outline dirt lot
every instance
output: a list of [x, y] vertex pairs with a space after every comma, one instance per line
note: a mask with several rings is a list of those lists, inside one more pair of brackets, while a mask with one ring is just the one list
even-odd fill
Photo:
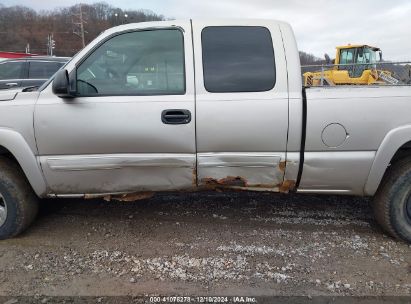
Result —
[[40, 216], [34, 225], [20, 238], [0, 242], [0, 295], [141, 295], [145, 294], [218, 295], [409, 295], [411, 291], [411, 246], [385, 236], [373, 221], [368, 199], [350, 197], [286, 195], [255, 193], [228, 193], [207, 192], [188, 194], [162, 194], [149, 199], [131, 203], [107, 202], [100, 200], [60, 200], [44, 202]]

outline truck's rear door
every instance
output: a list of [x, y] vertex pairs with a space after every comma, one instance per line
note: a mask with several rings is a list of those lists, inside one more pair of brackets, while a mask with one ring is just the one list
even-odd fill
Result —
[[288, 121], [288, 107], [287, 70], [281, 33], [278, 25], [260, 21], [250, 20], [230, 22], [193, 21], [196, 91], [196, 135], [198, 183], [202, 185], [278, 190], [283, 181], [287, 139]]

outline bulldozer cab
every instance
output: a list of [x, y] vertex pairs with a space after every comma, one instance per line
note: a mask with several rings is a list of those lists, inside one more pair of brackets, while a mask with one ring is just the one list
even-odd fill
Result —
[[349, 77], [354, 78], [361, 77], [365, 70], [376, 70], [377, 52], [380, 52], [380, 58], [381, 56], [381, 52], [379, 48], [374, 47], [366, 45], [348, 45], [344, 46], [337, 47], [336, 62], [335, 60], [336, 67], [335, 65], [334, 69], [339, 70], [344, 70], [348, 71]]

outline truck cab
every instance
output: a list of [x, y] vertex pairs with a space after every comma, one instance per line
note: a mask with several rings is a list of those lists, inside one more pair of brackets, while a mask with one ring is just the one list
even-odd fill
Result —
[[[154, 190], [185, 190], [194, 188], [219, 186], [276, 191], [284, 187], [290, 86], [294, 95], [301, 101], [301, 82], [289, 84], [287, 70], [300, 71], [295, 44], [291, 42], [288, 63], [281, 30], [290, 31], [285, 23], [261, 21], [238, 21], [235, 26], [231, 22], [217, 21], [175, 21], [162, 23], [158, 26], [147, 24], [124, 26], [107, 31], [66, 66], [70, 90], [59, 95], [54, 95], [51, 85], [44, 87], [38, 100], [35, 121], [40, 161], [50, 192], [57, 194], [90, 194]], [[290, 187], [295, 184], [295, 176], [286, 184]], [[298, 144], [293, 149], [298, 150]]]

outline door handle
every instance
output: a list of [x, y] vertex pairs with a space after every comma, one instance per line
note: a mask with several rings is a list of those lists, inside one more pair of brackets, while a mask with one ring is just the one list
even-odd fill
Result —
[[5, 85], [10, 87], [15, 86], [17, 86], [19, 84], [14, 82], [12, 83], [6, 83]]
[[161, 119], [164, 124], [186, 124], [190, 123], [191, 119], [191, 113], [189, 110], [179, 109], [167, 109], [169, 110], [164, 110], [161, 115]]

